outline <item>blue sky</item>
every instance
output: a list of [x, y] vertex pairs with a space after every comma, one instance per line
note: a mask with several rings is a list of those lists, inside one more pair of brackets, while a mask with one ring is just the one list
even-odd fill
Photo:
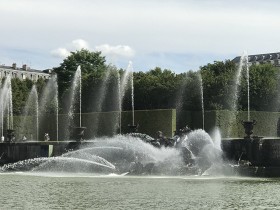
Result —
[[119, 67], [125, 68], [131, 60], [135, 71], [146, 71], [157, 66], [173, 70], [177, 73], [199, 69], [199, 67], [215, 60], [231, 59], [242, 54], [245, 49], [250, 54], [274, 52], [280, 52], [278, 44], [280, 30], [279, 24], [280, 16], [280, 1], [274, 0], [151, 0], [104, 0], [100, 1], [92, 0], [0, 0], [0, 19], [1, 23], [0, 46], [0, 64], [11, 65], [14, 61], [20, 65], [26, 63], [36, 69], [44, 69], [58, 66], [69, 52], [84, 48], [95, 51], [99, 50], [107, 57], [107, 61]]

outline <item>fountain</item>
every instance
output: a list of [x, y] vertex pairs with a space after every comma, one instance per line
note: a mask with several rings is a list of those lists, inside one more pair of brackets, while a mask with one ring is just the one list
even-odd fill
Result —
[[[45, 121], [50, 121], [49, 116], [51, 113], [54, 117], [55, 116], [56, 131], [55, 138], [57, 142], [58, 140], [58, 113], [59, 109], [58, 98], [58, 92], [57, 77], [56, 75], [52, 75], [52, 77], [48, 80], [46, 85], [43, 90], [39, 101], [39, 109], [40, 113], [39, 118], [39, 125], [43, 125]], [[47, 131], [43, 131], [50, 133], [51, 131], [49, 130]]]
[[6, 125], [7, 131], [7, 141], [11, 141], [14, 140], [13, 120], [13, 112], [12, 95], [11, 78], [9, 74], [6, 78], [4, 83], [1, 89], [0, 97], [1, 103], [1, 141], [4, 141], [4, 121], [5, 113], [7, 113], [7, 127]]
[[[68, 115], [70, 122], [68, 122], [70, 127], [71, 127], [71, 133], [70, 138], [74, 139], [78, 141], [81, 141], [83, 136], [84, 136], [84, 132], [86, 128], [87, 127], [82, 127], [82, 121], [81, 116], [82, 118], [81, 109], [81, 103], [82, 105], [81, 98], [81, 94], [82, 94], [81, 90], [82, 86], [81, 79], [81, 68], [82, 67], [78, 66], [76, 73], [75, 73], [71, 88], [71, 95], [70, 100], [71, 98], [70, 105]], [[79, 126], [73, 126], [74, 114], [76, 98], [78, 98], [79, 106]]]
[[95, 118], [95, 123], [93, 123], [92, 128], [94, 134], [91, 136], [95, 136], [98, 135], [98, 132], [100, 124], [100, 112], [103, 111], [102, 108], [105, 104], [106, 95], [108, 91], [108, 84], [110, 77], [113, 72], [114, 68], [111, 66], [109, 66], [107, 70], [106, 68], [105, 75], [99, 87], [97, 88], [95, 97], [93, 97], [94, 102], [93, 103], [92, 108], [93, 106], [92, 110], [97, 113], [96, 117]]
[[123, 133], [122, 132], [121, 125], [122, 127], [122, 115], [121, 117], [122, 113], [122, 98], [121, 83], [120, 74], [121, 73], [117, 72], [118, 88], [118, 101], [119, 117], [119, 134]]
[[205, 122], [204, 115], [204, 103], [203, 88], [203, 82], [201, 74], [198, 74], [199, 79], [200, 83], [201, 98], [201, 102], [202, 114], [202, 127], [204, 131], [204, 127], [205, 123], [204, 120]]
[[[37, 88], [33, 86], [26, 104], [26, 112], [33, 112], [36, 119], [36, 132], [35, 139], [39, 140], [39, 126], [45, 121], [43, 117], [44, 109], [50, 110], [49, 102], [53, 101], [56, 120], [56, 141], [35, 142], [27, 142], [15, 143], [15, 151], [29, 151], [27, 155], [10, 156], [5, 160], [9, 163], [0, 168], [1, 172], [23, 170], [33, 171], [74, 172], [99, 173], [104, 174], [110, 173], [140, 175], [208, 175], [219, 169], [240, 170], [248, 170], [263, 166], [267, 167], [280, 165], [279, 163], [275, 163], [278, 157], [271, 161], [266, 152], [272, 150], [272, 138], [268, 141], [264, 138], [253, 136], [253, 127], [257, 122], [250, 117], [250, 91], [248, 57], [242, 56], [241, 61], [246, 68], [248, 95], [248, 103], [247, 120], [242, 122], [246, 134], [244, 138], [221, 140], [221, 133], [217, 127], [213, 133], [212, 137], [204, 130], [205, 124], [203, 86], [201, 75], [199, 77], [203, 129], [191, 130], [187, 127], [180, 130], [173, 136], [166, 137], [162, 134], [154, 138], [145, 134], [134, 133], [122, 135], [122, 108], [123, 98], [127, 89], [131, 84], [131, 103], [132, 121], [129, 127], [133, 133], [137, 128], [135, 124], [134, 83], [132, 61], [122, 75], [117, 70], [117, 89], [113, 94], [118, 95], [118, 107], [120, 135], [83, 140], [85, 129], [82, 125], [82, 94], [81, 67], [77, 68], [72, 82], [69, 107], [68, 108], [68, 121], [65, 126], [67, 130], [71, 126], [71, 137], [66, 139], [68, 141], [58, 141], [58, 90], [55, 76], [49, 80], [41, 96], [40, 105], [38, 105], [38, 97]], [[1, 89], [1, 110], [2, 136], [5, 115], [7, 115], [7, 139], [11, 141], [15, 138], [13, 127], [11, 87], [11, 80], [7, 78]], [[106, 95], [109, 76], [111, 72], [108, 71], [98, 92], [97, 111], [101, 111]], [[241, 66], [237, 74], [235, 101], [232, 106], [236, 109], [237, 92], [240, 81]], [[0, 149], [0, 155], [9, 156], [8, 150]], [[9, 148], [10, 142], [2, 143]], [[97, 130], [103, 129], [97, 126]], [[28, 123], [24, 121], [23, 126]], [[60, 126], [65, 125], [61, 122]], [[39, 112], [41, 120], [39, 121]]]
[[[28, 97], [23, 113], [24, 113], [24, 117], [21, 123], [20, 128], [20, 132], [23, 136], [27, 137], [27, 131], [30, 129], [25, 125], [30, 125], [29, 120], [30, 122], [30, 116], [34, 116], [32, 117], [35, 118], [35, 123], [30, 127], [34, 128], [35, 126], [35, 132], [34, 131], [30, 131], [30, 136], [28, 136], [28, 139], [31, 140], [39, 140], [39, 114], [38, 95], [36, 85], [33, 85]], [[34, 136], [33, 133], [35, 133], [36, 134]]]
[[[87, 142], [87, 144], [81, 145], [79, 149], [67, 152], [60, 156], [48, 158], [36, 158], [17, 162], [12, 164], [8, 164], [0, 167], [0, 171], [4, 172], [13, 171], [21, 171], [25, 170], [30, 171], [74, 172], [81, 172], [107, 174], [112, 172], [121, 174], [150, 175], [150, 174], [157, 175], [190, 175], [204, 172], [207, 169], [213, 164], [217, 164], [221, 152], [216, 149], [210, 137], [205, 131], [198, 130], [190, 133], [189, 138], [184, 137], [182, 145], [178, 148], [172, 147], [165, 147], [157, 148], [137, 137], [127, 136], [116, 136], [112, 138], [97, 138], [92, 142]], [[187, 152], [193, 153], [192, 161], [185, 159], [189, 156], [181, 154]], [[197, 148], [194, 142], [198, 142], [201, 148]], [[185, 162], [189, 162], [187, 168]], [[191, 149], [189, 151], [187, 147]]]
[[131, 81], [131, 98], [132, 116], [132, 124], [129, 124], [128, 126], [130, 131], [136, 131], [137, 127], [134, 122], [134, 86], [133, 75], [133, 71], [132, 62], [130, 61], [128, 65], [126, 70], [125, 71], [121, 78], [120, 75], [118, 75], [119, 101], [118, 100], [119, 106], [119, 116], [120, 132], [121, 134], [121, 126], [122, 120], [121, 116], [123, 99], [128, 88], [128, 82], [130, 77]]
[[252, 134], [253, 134], [253, 128], [256, 123], [256, 121], [255, 120], [251, 121], [250, 116], [250, 76], [248, 59], [248, 55], [245, 53], [243, 57], [243, 59], [241, 59], [241, 63], [242, 61], [246, 71], [247, 91], [247, 101], [248, 105], [247, 112], [247, 121], [243, 121], [241, 122], [245, 130], [246, 135], [245, 137], [246, 139], [250, 139]]
[[[8, 163], [0, 168], [1, 172], [12, 171], [42, 171], [65, 172], [112, 173], [145, 175], [150, 174], [182, 175], [183, 174], [200, 174], [217, 162], [217, 159], [220, 155], [220, 150], [217, 149], [210, 136], [204, 130], [188, 131], [188, 134], [176, 137], [178, 143], [175, 148], [170, 145], [156, 147], [152, 144], [158, 140], [143, 134], [138, 136], [124, 135], [118, 135], [111, 138], [96, 138], [88, 141], [78, 142], [73, 141], [62, 143], [64, 142], [50, 142], [36, 143], [32, 142], [36, 146], [25, 157], [31, 156], [27, 159], [17, 161], [17, 157], [8, 159]], [[81, 69], [78, 68], [73, 81], [71, 100], [72, 102], [69, 109], [69, 119], [73, 120], [76, 102], [75, 98], [79, 98], [79, 127], [73, 127], [72, 138], [79, 141], [82, 140], [84, 132], [81, 121]], [[43, 107], [48, 107], [46, 103], [54, 98], [56, 108], [56, 116], [58, 116], [58, 107], [56, 79], [52, 78], [47, 84], [40, 101], [41, 112], [43, 112]], [[36, 116], [37, 139], [38, 137], [38, 94], [35, 84], [29, 95], [26, 105], [26, 113], [33, 111]], [[122, 98], [127, 85], [127, 81], [130, 73], [134, 72], [126, 70], [123, 78], [118, 77], [119, 97], [119, 110], [121, 115], [121, 110]], [[131, 75], [131, 82], [132, 128], [135, 128], [134, 109], [134, 86], [133, 75]], [[23, 151], [21, 148], [31, 142], [25, 142], [24, 144], [17, 144], [18, 150]], [[176, 140], [170, 139], [165, 139], [171, 142]], [[132, 68], [130, 63], [128, 69]], [[13, 134], [10, 131], [11, 138]], [[48, 157], [53, 155], [57, 157]], [[31, 110], [32, 106], [36, 107]]]
[[137, 132], [138, 128], [138, 125], [135, 124], [134, 113], [135, 115], [134, 110], [134, 81], [133, 72], [132, 63], [131, 66], [131, 78], [130, 76], [131, 80], [131, 104], [132, 112], [131, 110], [132, 114], [132, 123], [128, 125], [130, 132]]

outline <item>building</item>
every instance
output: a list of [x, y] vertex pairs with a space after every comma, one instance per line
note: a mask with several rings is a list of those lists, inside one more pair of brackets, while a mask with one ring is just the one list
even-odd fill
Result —
[[11, 75], [12, 78], [18, 78], [21, 80], [29, 79], [35, 81], [37, 81], [39, 78], [48, 79], [51, 77], [51, 70], [48, 69], [46, 70], [41, 71], [41, 70], [30, 69], [26, 64], [22, 65], [22, 67], [21, 68], [17, 67], [17, 64], [13, 62], [12, 66], [10, 66], [0, 65], [0, 77], [1, 79], [7, 76], [7, 75]]
[[[275, 52], [277, 53], [258, 54], [254, 55], [248, 55], [248, 63], [254, 65], [269, 63], [277, 67], [280, 67], [280, 52]], [[233, 62], [238, 63], [240, 62], [240, 56], [239, 56], [235, 58], [234, 57]]]

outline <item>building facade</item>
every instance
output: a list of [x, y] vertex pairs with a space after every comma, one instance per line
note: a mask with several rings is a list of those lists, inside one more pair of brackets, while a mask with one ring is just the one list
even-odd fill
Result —
[[13, 63], [12, 66], [10, 66], [0, 65], [0, 77], [1, 79], [8, 76], [9, 75], [11, 75], [11, 78], [18, 78], [21, 80], [29, 79], [33, 81], [37, 81], [39, 78], [46, 79], [50, 79], [51, 75], [51, 70], [45, 70], [41, 71], [41, 70], [30, 69], [26, 64], [22, 65], [22, 67], [17, 67], [16, 63]]
[[[275, 66], [278, 67], [280, 67], [280, 52], [275, 52], [277, 53], [258, 54], [254, 55], [248, 55], [248, 63], [252, 65], [256, 65], [261, 64], [270, 63]], [[236, 63], [239, 63], [241, 57], [239, 56], [235, 58], [232, 60]]]

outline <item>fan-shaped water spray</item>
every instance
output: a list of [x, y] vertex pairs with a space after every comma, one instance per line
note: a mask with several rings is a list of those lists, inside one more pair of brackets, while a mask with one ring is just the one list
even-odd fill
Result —
[[51, 157], [49, 158], [37, 158], [20, 161], [15, 163], [7, 164], [2, 167], [0, 167], [0, 171], [2, 172], [17, 171], [28, 171], [61, 172], [92, 172], [90, 173], [102, 172], [100, 173], [107, 172], [105, 173], [111, 172], [115, 170], [115, 167], [111, 164], [112, 165], [106, 164], [101, 163], [96, 157], [96, 161], [82, 158], [66, 157]]
[[[167, 148], [165, 147], [157, 148], [137, 137], [119, 135], [112, 138], [103, 138], [95, 139], [79, 149], [74, 151], [70, 151], [59, 157], [45, 158], [37, 158], [30, 160], [22, 161], [12, 164], [7, 164], [0, 169], [2, 171], [21, 171], [23, 170], [61, 172], [75, 172], [108, 173], [114, 171], [119, 174], [127, 173], [132, 174], [138, 174], [179, 175], [196, 174], [200, 171], [204, 171], [212, 165], [220, 155], [221, 151], [215, 148], [215, 145], [209, 135], [202, 130], [198, 130], [190, 133], [189, 138], [184, 138], [184, 144], [180, 147]], [[190, 157], [184, 154], [186, 152], [190, 152], [194, 155]], [[185, 160], [185, 158], [193, 159], [193, 163], [191, 160]], [[186, 144], [188, 149], [183, 149]], [[191, 163], [186, 166], [186, 162]]]

